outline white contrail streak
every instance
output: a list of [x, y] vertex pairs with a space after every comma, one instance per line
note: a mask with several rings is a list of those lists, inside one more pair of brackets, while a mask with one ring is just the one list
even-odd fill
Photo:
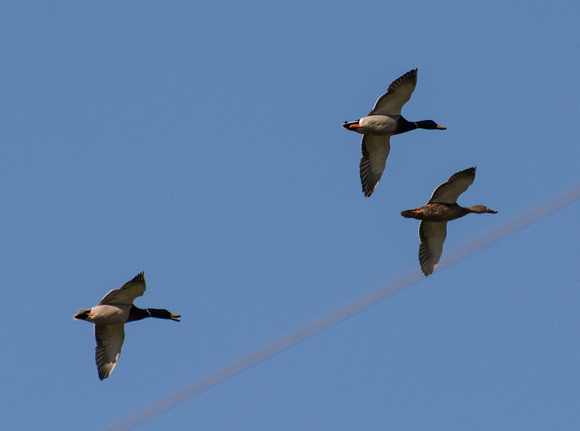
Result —
[[[270, 343], [193, 383], [158, 401], [151, 404], [105, 429], [105, 431], [125, 431], [145, 422], [189, 399], [283, 351], [316, 334], [356, 314], [425, 278], [417, 268], [407, 272], [397, 278], [374, 290], [282, 337]], [[437, 267], [439, 271], [511, 234], [572, 203], [580, 198], [580, 184], [565, 192], [531, 209], [493, 229], [464, 243], [446, 254]]]

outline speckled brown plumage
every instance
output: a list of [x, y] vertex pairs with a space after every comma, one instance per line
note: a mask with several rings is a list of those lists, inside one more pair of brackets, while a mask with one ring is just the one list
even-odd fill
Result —
[[449, 180], [436, 188], [427, 204], [421, 207], [401, 212], [402, 217], [420, 219], [419, 234], [421, 243], [419, 249], [419, 259], [422, 271], [427, 276], [433, 272], [440, 259], [446, 235], [447, 222], [464, 216], [470, 213], [498, 213], [481, 204], [469, 207], [462, 207], [456, 202], [459, 195], [465, 191], [474, 182], [476, 168], [472, 167], [451, 176]]

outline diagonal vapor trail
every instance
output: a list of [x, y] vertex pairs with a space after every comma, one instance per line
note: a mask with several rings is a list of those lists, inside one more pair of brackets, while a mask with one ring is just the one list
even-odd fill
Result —
[[[125, 431], [145, 422], [230, 378], [299, 343], [364, 310], [425, 278], [418, 268], [407, 272], [384, 285], [369, 292], [278, 339], [229, 364], [162, 399], [149, 405], [108, 427], [103, 431]], [[445, 255], [437, 267], [437, 272], [504, 238], [521, 229], [555, 212], [580, 199], [580, 183], [574, 187], [554, 197], [502, 224], [460, 245]]]

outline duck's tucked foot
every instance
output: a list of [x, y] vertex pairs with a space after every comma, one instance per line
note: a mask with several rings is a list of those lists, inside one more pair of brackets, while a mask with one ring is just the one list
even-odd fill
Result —
[[416, 209], [411, 209], [413, 210], [406, 210], [401, 212], [401, 215], [406, 218], [412, 218], [419, 219], [418, 215], [422, 214], [421, 213], [421, 211]]
[[360, 123], [359, 125], [359, 120], [352, 122], [346, 122], [342, 124], [343, 127], [348, 130], [354, 130], [361, 127]]
[[73, 319], [78, 320], [85, 320], [90, 316], [94, 316], [94, 313], [91, 312], [91, 309], [81, 309], [77, 311], [77, 312], [73, 317]]

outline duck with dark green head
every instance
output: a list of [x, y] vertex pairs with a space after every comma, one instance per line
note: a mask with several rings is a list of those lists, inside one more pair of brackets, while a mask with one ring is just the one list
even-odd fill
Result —
[[410, 98], [415, 88], [417, 81], [417, 69], [414, 69], [392, 82], [388, 88], [387, 92], [378, 99], [368, 116], [352, 122], [345, 122], [342, 126], [348, 130], [363, 134], [361, 145], [360, 177], [363, 191], [365, 197], [370, 197], [378, 185], [385, 168], [387, 158], [390, 151], [390, 136], [407, 132], [415, 129], [442, 130], [447, 129], [431, 120], [412, 122], [405, 119], [401, 114], [402, 107]]
[[95, 324], [95, 336], [97, 344], [95, 356], [100, 381], [106, 378], [112, 373], [119, 358], [125, 337], [124, 328], [125, 323], [150, 317], [178, 321], [181, 316], [170, 312], [164, 309], [155, 309], [151, 308], [143, 309], [137, 307], [132, 303], [136, 298], [143, 295], [146, 289], [146, 283], [143, 271], [130, 281], [123, 285], [120, 289], [112, 290], [105, 295], [96, 307], [88, 309], [81, 309], [72, 317], [76, 320], [84, 320]]

